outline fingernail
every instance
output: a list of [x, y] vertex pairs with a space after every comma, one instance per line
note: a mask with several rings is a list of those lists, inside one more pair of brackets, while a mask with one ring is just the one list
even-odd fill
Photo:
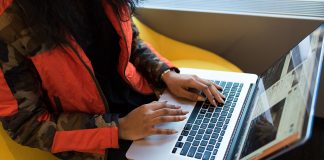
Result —
[[216, 100], [215, 102], [214, 98], [212, 104], [216, 107], [217, 107]]
[[186, 111], [183, 111], [184, 114], [188, 114], [190, 112]]
[[206, 98], [201, 96], [198, 96], [197, 100], [198, 98], [198, 101], [205, 101]]
[[179, 132], [175, 130], [174, 130], [172, 131], [174, 135], [175, 134]]
[[181, 106], [173, 106], [177, 109], [181, 108]]

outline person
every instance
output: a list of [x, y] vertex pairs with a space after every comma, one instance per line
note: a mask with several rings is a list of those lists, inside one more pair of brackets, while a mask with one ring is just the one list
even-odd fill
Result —
[[62, 159], [125, 159], [125, 151], [129, 145], [129, 140], [137, 140], [154, 134], [175, 134], [177, 130], [156, 128], [155, 125], [166, 122], [172, 122], [183, 121], [187, 113], [178, 106], [171, 105], [166, 102], [156, 102], [157, 98], [156, 93], [160, 93], [166, 88], [174, 95], [194, 101], [199, 100], [204, 100], [204, 96], [187, 89], [192, 88], [203, 92], [210, 102], [215, 105], [224, 103], [223, 96], [218, 91], [221, 87], [209, 81], [193, 75], [183, 75], [179, 73], [179, 69], [139, 38], [139, 32], [130, 17], [139, 1], [133, 0], [0, 0], [0, 115], [3, 126], [13, 140], [23, 145], [47, 151]]

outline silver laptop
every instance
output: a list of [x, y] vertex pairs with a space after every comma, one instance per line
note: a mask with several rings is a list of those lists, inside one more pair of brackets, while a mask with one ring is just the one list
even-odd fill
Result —
[[166, 91], [160, 98], [161, 101], [168, 101], [168, 103], [182, 106], [183, 109], [189, 111], [190, 115], [185, 121], [181, 122], [164, 123], [156, 127], [175, 129], [180, 132], [173, 135], [156, 135], [147, 137], [144, 139], [133, 142], [126, 155], [128, 159], [143, 160], [180, 160], [201, 159], [205, 160], [224, 159], [260, 159], [273, 158], [293, 148], [302, 144], [310, 137], [319, 82], [320, 74], [322, 68], [323, 54], [323, 43], [324, 25], [321, 26], [305, 38], [301, 42], [282, 57], [261, 75], [204, 70], [181, 68], [182, 74], [195, 74], [203, 78], [211, 80], [224, 88], [222, 92], [226, 98], [225, 105], [221, 107], [213, 107], [207, 100], [203, 102], [191, 102], [181, 99], [175, 97]]

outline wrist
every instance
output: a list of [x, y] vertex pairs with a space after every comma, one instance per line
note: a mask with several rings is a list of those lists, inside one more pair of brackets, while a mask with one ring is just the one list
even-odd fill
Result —
[[165, 71], [161, 74], [161, 80], [165, 82], [163, 83], [167, 83], [167, 80], [173, 75], [171, 74], [176, 74], [176, 72], [174, 70], [170, 69], [169, 69]]
[[119, 118], [118, 122], [119, 121], [118, 131], [118, 135], [119, 139], [125, 139], [125, 135], [123, 134], [125, 134], [124, 123], [125, 119], [123, 118]]

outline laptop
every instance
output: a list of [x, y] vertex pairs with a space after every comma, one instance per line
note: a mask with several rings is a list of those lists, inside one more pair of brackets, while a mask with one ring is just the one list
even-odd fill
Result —
[[127, 152], [126, 157], [130, 159], [141, 160], [180, 160], [203, 159], [203, 160], [226, 159], [230, 160], [235, 159], [245, 160], [248, 159], [272, 159], [304, 143], [310, 138], [319, 83], [320, 74], [322, 69], [323, 53], [324, 55], [323, 46], [324, 24], [323, 24], [305, 38], [296, 46], [284, 55], [264, 72], [260, 75], [241, 73], [226, 72], [185, 68], [180, 69], [182, 74], [195, 74], [203, 78], [211, 80], [215, 83], [223, 87], [222, 94], [227, 97], [224, 106], [213, 107], [207, 100], [203, 101], [193, 102], [177, 98], [166, 91], [160, 96], [160, 101], [168, 101], [168, 103], [181, 106], [183, 110], [189, 111], [188, 117], [185, 121], [177, 122], [163, 123], [155, 127], [175, 129], [180, 132], [173, 135], [153, 135], [137, 141], [134, 141]]

